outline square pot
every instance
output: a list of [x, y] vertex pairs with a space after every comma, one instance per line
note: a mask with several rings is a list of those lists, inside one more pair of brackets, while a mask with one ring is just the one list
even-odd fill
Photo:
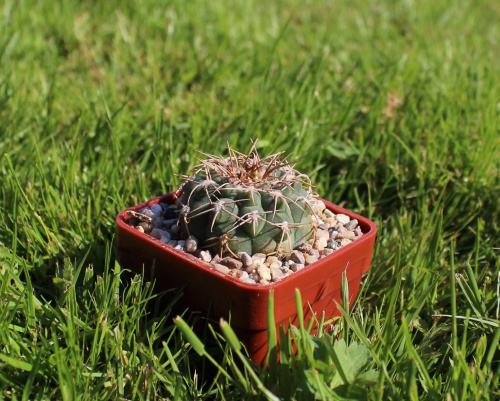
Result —
[[260, 364], [264, 360], [267, 350], [267, 304], [270, 291], [274, 291], [275, 319], [277, 326], [297, 323], [297, 313], [295, 301], [295, 289], [299, 289], [302, 296], [304, 316], [306, 325], [315, 311], [319, 318], [324, 311], [326, 319], [341, 315], [336, 305], [341, 303], [341, 291], [342, 273], [346, 273], [349, 288], [350, 306], [357, 296], [362, 276], [370, 267], [377, 228], [373, 222], [359, 215], [323, 200], [327, 208], [336, 214], [342, 213], [358, 220], [359, 225], [364, 234], [355, 241], [297, 272], [285, 277], [279, 281], [265, 285], [244, 283], [239, 280], [218, 271], [211, 265], [198, 259], [194, 256], [173, 248], [127, 224], [128, 210], [137, 211], [141, 208], [162, 202], [169, 204], [174, 203], [180, 193], [172, 192], [120, 212], [117, 216], [117, 254], [119, 262], [123, 267], [138, 273], [145, 272], [145, 277], [151, 277], [152, 271], [156, 282], [156, 290], [175, 290], [182, 291], [180, 306], [196, 310], [217, 321], [221, 318], [228, 320], [230, 315], [231, 326], [245, 345], [253, 361]]

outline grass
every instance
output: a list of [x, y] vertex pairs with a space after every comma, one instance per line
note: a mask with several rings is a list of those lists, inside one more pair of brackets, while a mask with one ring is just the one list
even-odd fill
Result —
[[[499, 314], [500, 196], [499, 5], [489, 1], [268, 1], [197, 1], [75, 2], [7, 0], [0, 4], [0, 184], [0, 397], [19, 400], [128, 399], [267, 399], [330, 399], [350, 396], [355, 399], [497, 399], [500, 395], [500, 318]], [[122, 209], [171, 190], [180, 183], [176, 173], [186, 174], [196, 162], [196, 150], [222, 154], [227, 140], [236, 149], [247, 151], [250, 138], [258, 138], [261, 153], [286, 150], [299, 158], [297, 169], [309, 173], [321, 196], [375, 220], [379, 230], [372, 268], [365, 278], [353, 310], [345, 311], [334, 332], [311, 337], [303, 326], [293, 330], [301, 352], [286, 363], [265, 371], [250, 369], [225, 323], [222, 337], [207, 326], [203, 353], [190, 343], [162, 299], [142, 277], [129, 278], [114, 261], [114, 216]], [[351, 378], [347, 369], [349, 351], [364, 357]], [[351, 379], [361, 384], [353, 395], [341, 391]], [[197, 315], [188, 310], [182, 321], [188, 326]]]

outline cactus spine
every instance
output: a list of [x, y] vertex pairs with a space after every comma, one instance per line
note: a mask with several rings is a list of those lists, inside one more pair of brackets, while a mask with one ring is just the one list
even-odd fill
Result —
[[181, 176], [185, 180], [182, 188], [183, 192], [178, 201], [179, 223], [181, 230], [187, 235], [194, 235], [202, 246], [222, 255], [228, 253], [235, 255], [239, 252], [245, 252], [249, 254], [262, 253], [268, 254], [289, 252], [314, 236], [316, 218], [311, 206], [315, 201], [309, 177], [293, 169], [294, 164], [286, 161], [281, 152], [260, 158], [254, 142], [248, 154], [239, 153], [228, 146], [229, 158], [202, 153], [206, 157], [197, 168], [194, 176]]

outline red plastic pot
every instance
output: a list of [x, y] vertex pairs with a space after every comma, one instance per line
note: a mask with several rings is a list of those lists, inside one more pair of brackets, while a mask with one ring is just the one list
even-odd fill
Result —
[[267, 304], [270, 291], [274, 291], [275, 319], [277, 326], [297, 323], [297, 312], [295, 300], [295, 288], [301, 291], [306, 325], [312, 316], [312, 311], [320, 316], [324, 311], [326, 319], [340, 315], [337, 305], [341, 303], [341, 291], [342, 273], [346, 273], [349, 289], [350, 305], [356, 299], [362, 276], [370, 267], [377, 228], [373, 222], [357, 214], [325, 201], [327, 208], [336, 214], [342, 213], [358, 220], [364, 235], [359, 239], [324, 258], [277, 282], [266, 285], [244, 283], [235, 278], [225, 275], [206, 263], [191, 255], [175, 249], [146, 234], [140, 232], [127, 224], [127, 210], [138, 210], [143, 207], [162, 202], [169, 204], [174, 203], [178, 193], [172, 192], [123, 211], [117, 215], [117, 250], [119, 262], [122, 266], [138, 273], [145, 272], [145, 277], [150, 277], [153, 265], [157, 290], [173, 289], [182, 290], [180, 305], [203, 313], [218, 322], [221, 317], [227, 320], [231, 314], [231, 325], [245, 345], [253, 361], [260, 364], [264, 359], [267, 351]]

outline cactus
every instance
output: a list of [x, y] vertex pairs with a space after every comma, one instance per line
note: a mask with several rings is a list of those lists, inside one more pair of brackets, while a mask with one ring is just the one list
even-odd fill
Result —
[[182, 195], [178, 198], [179, 226], [184, 235], [194, 235], [202, 246], [222, 255], [229, 253], [235, 256], [239, 252], [245, 252], [251, 255], [256, 253], [279, 254], [289, 252], [301, 244], [309, 240], [314, 234], [316, 221], [312, 206], [315, 201], [309, 177], [296, 171], [291, 163], [282, 158], [283, 151], [260, 159], [254, 142], [248, 154], [239, 153], [228, 146], [229, 157], [222, 157], [201, 153], [206, 157], [197, 168], [194, 176], [183, 176]]

